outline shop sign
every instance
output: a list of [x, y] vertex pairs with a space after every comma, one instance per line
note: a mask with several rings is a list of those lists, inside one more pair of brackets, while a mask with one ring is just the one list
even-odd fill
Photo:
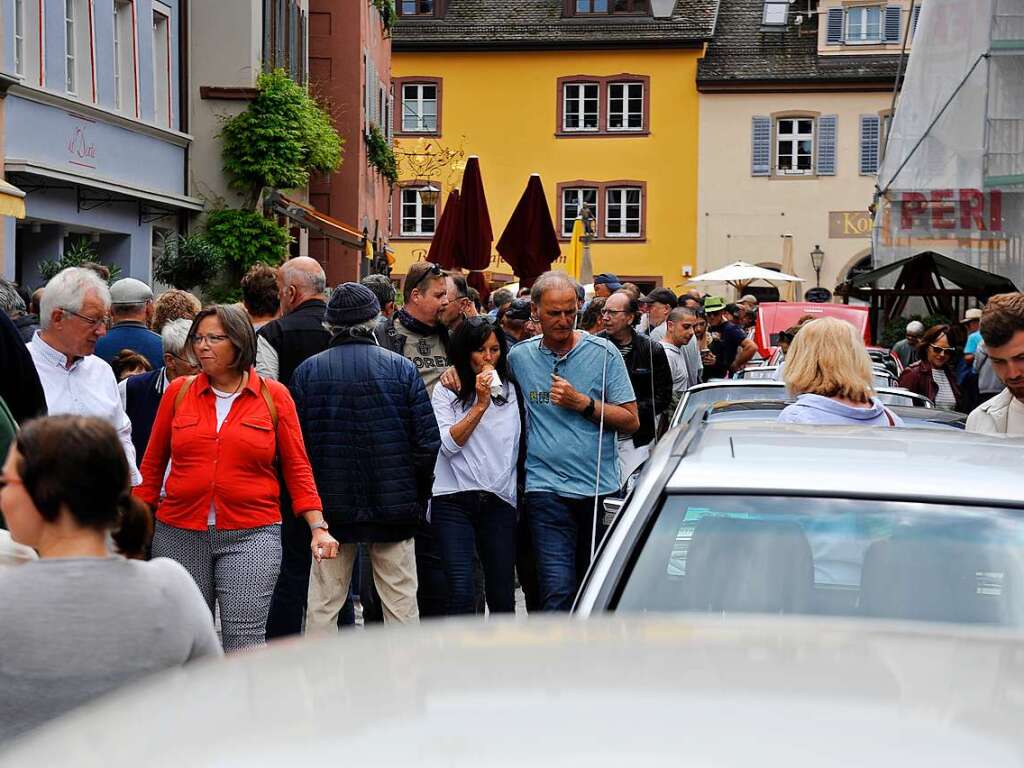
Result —
[[975, 237], [1005, 238], [1002, 191], [998, 190], [983, 191], [976, 189], [933, 189], [921, 191], [902, 191], [895, 194], [894, 202], [893, 223], [896, 237], [924, 237], [938, 239]]
[[829, 216], [829, 239], [860, 238], [865, 239], [871, 237], [872, 229], [872, 220], [870, 214], [866, 211], [830, 211]]
[[74, 166], [92, 169], [96, 169], [97, 153], [96, 145], [93, 139], [91, 130], [93, 121], [70, 114], [71, 120], [66, 146], [68, 163]]

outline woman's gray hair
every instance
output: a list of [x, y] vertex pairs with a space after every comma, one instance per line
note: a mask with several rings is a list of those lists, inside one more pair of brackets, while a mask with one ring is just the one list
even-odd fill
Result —
[[51, 322], [53, 310], [62, 309], [72, 312], [80, 312], [88, 293], [95, 292], [107, 311], [111, 305], [111, 298], [108, 286], [93, 270], [79, 267], [70, 267], [61, 271], [46, 284], [40, 302], [40, 328], [47, 329]]
[[161, 335], [163, 352], [178, 357], [182, 356], [188, 343], [190, 330], [192, 325], [191, 321], [183, 318], [170, 321], [164, 324], [160, 334]]
[[578, 291], [579, 285], [576, 281], [564, 272], [560, 271], [549, 271], [544, 273], [536, 280], [531, 289], [530, 297], [531, 301], [534, 305], [539, 305], [545, 292], [553, 290], [570, 290], [575, 293]]
[[254, 329], [244, 310], [235, 305], [225, 305], [221, 304], [208, 307], [200, 311], [193, 320], [188, 332], [187, 357], [193, 365], [199, 366], [200, 362], [195, 353], [194, 346], [191, 342], [198, 332], [199, 324], [208, 317], [216, 316], [224, 328], [224, 332], [237, 352], [231, 367], [238, 373], [245, 373], [255, 365], [257, 341]]
[[26, 312], [26, 307], [24, 301], [14, 284], [4, 279], [0, 279], [0, 310], [9, 315], [9, 316]]

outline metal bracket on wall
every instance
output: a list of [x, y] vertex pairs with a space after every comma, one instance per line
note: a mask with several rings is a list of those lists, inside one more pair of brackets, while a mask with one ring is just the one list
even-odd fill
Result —
[[77, 209], [79, 213], [86, 211], [90, 211], [115, 202], [120, 202], [108, 194], [95, 197], [91, 197], [85, 194], [82, 187], [78, 186], [76, 189]]
[[175, 213], [174, 209], [160, 207], [158, 206], [147, 206], [146, 202], [138, 201], [138, 222], [140, 226], [146, 223], [151, 223], [166, 217]]

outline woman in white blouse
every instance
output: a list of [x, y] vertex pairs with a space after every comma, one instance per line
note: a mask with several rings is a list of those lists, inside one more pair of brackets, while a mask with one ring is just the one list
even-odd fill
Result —
[[449, 615], [474, 613], [474, 573], [477, 556], [484, 570], [486, 602], [491, 613], [514, 612], [514, 575], [516, 548], [517, 493], [523, 425], [521, 397], [508, 378], [506, 359], [508, 347], [504, 331], [485, 316], [465, 319], [449, 340], [449, 357], [461, 384], [457, 393], [442, 385], [433, 389], [432, 402], [441, 435], [441, 449], [436, 463], [430, 523], [438, 540], [449, 590]]

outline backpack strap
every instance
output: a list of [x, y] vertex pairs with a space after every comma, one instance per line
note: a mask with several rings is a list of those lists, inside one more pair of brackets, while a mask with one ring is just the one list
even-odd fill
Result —
[[278, 425], [278, 413], [271, 394], [265, 381], [261, 378], [260, 382], [261, 386], [261, 394], [268, 408], [275, 433]]
[[197, 375], [188, 376], [185, 382], [178, 391], [175, 398], [172, 411], [172, 416], [177, 413], [178, 408], [192, 385]]
[[891, 411], [883, 406], [883, 410], [887, 419], [889, 427], [896, 427], [895, 419]]

